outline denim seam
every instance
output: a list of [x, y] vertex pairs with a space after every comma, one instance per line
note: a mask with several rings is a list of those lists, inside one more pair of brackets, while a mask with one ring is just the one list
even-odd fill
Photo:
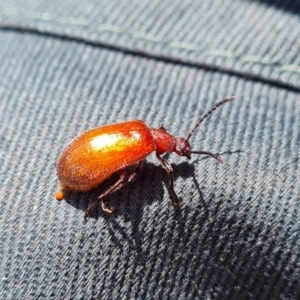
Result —
[[231, 51], [220, 49], [201, 49], [198, 45], [194, 44], [177, 41], [165, 41], [153, 35], [140, 32], [131, 33], [125, 30], [120, 27], [107, 24], [102, 24], [94, 28], [87, 19], [70, 17], [60, 18], [55, 18], [48, 13], [34, 12], [28, 12], [25, 14], [19, 14], [15, 9], [5, 10], [0, 13], [0, 16], [20, 17], [24, 19], [58, 23], [71, 26], [82, 27], [88, 27], [99, 32], [107, 32], [127, 36], [134, 40], [139, 41], [143, 40], [147, 42], [162, 45], [174, 49], [183, 50], [196, 53], [200, 53], [209, 56], [221, 57], [238, 61], [242, 61], [259, 65], [272, 67], [287, 73], [293, 73], [300, 74], [300, 66], [289, 64], [282, 64], [269, 58], [255, 55], [240, 55]]

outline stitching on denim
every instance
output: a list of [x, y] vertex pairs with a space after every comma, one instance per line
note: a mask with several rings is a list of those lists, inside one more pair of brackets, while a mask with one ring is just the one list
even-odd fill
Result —
[[[142, 32], [137, 32], [131, 33], [125, 30], [120, 27], [107, 24], [102, 24], [93, 29], [99, 32], [108, 32], [116, 34], [127, 35], [136, 40], [141, 40], [166, 46], [170, 48], [183, 50], [200, 53], [210, 56], [216, 56], [231, 59], [240, 60], [266, 66], [275, 67], [284, 72], [300, 74], [300, 66], [289, 64], [281, 64], [280, 62], [264, 57], [252, 55], [239, 55], [230, 51], [219, 49], [210, 49], [212, 50], [202, 49], [197, 45], [183, 42], [175, 41], [166, 42], [159, 38], [150, 34], [146, 34]], [[19, 15], [16, 9], [4, 9], [0, 14], [0, 16], [20, 16], [26, 19], [46, 21], [48, 22], [53, 21], [57, 23], [81, 27], [89, 27], [93, 28], [92, 24], [87, 19], [70, 17], [62, 18], [56, 18], [47, 13], [33, 12], [28, 12], [24, 15]]]

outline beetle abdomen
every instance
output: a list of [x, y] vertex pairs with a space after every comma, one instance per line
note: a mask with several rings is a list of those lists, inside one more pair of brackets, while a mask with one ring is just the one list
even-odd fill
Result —
[[149, 129], [143, 121], [136, 120], [123, 123], [95, 128], [85, 132], [81, 135], [73, 140], [59, 158], [57, 166], [57, 172], [61, 187], [79, 191], [86, 191], [95, 187], [116, 172], [132, 165], [143, 159], [154, 150], [154, 145], [153, 138]]

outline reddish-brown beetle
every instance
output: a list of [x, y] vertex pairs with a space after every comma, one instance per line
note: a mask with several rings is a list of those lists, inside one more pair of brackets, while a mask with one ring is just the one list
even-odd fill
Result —
[[[192, 154], [202, 154], [211, 156], [222, 163], [221, 158], [216, 154], [205, 151], [192, 151], [189, 142], [190, 138], [202, 121], [221, 105], [234, 99], [234, 97], [229, 97], [215, 104], [215, 106], [203, 116], [188, 135], [187, 138], [175, 137], [170, 134], [162, 127], [158, 129], [150, 128], [142, 121], [135, 120], [122, 123], [98, 127], [85, 132], [73, 140], [63, 152], [59, 158], [57, 165], [57, 174], [61, 188], [76, 191], [87, 191], [94, 188], [115, 173], [119, 173], [120, 177], [118, 181], [101, 194], [96, 202], [88, 207], [85, 211], [85, 215], [89, 215], [97, 206], [100, 201], [103, 211], [110, 213], [115, 209], [107, 205], [104, 200], [105, 196], [118, 190], [126, 183], [131, 182], [135, 179], [138, 172], [141, 168], [143, 159], [155, 150], [156, 156], [170, 177], [170, 190], [175, 207], [179, 205], [179, 199], [174, 190], [174, 184], [173, 169], [167, 160], [161, 157], [162, 154], [169, 152], [174, 152], [180, 156], [184, 156], [190, 159]], [[61, 190], [56, 193], [56, 199], [61, 201], [64, 197], [64, 192]], [[137, 165], [132, 172], [127, 172], [126, 169], [135, 164]]]

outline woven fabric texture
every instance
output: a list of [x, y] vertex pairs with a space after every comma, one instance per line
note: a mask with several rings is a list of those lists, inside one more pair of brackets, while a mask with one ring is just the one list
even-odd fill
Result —
[[[300, 299], [300, 293], [300, 87], [300, 1], [245, 1], [239, 0], [209, 1], [128, 1], [34, 1], [0, 1], [0, 299]], [[110, 216], [99, 209], [94, 218], [84, 220], [83, 212], [103, 190], [117, 180], [117, 175], [99, 187], [87, 193], [68, 193], [65, 201], [57, 202], [54, 197], [57, 185], [55, 164], [59, 155], [73, 137], [92, 127], [134, 119], [142, 119], [151, 127], [158, 128], [162, 123], [174, 136], [186, 136], [202, 115], [218, 101], [233, 94], [237, 99], [221, 107], [200, 126], [191, 139], [192, 149], [210, 151], [222, 154], [224, 165], [208, 157], [193, 155], [190, 161], [173, 154], [166, 156], [174, 170], [176, 191], [182, 199], [182, 205], [175, 211], [168, 191], [169, 179], [154, 155], [150, 155], [136, 180], [109, 197], [117, 210]]]

